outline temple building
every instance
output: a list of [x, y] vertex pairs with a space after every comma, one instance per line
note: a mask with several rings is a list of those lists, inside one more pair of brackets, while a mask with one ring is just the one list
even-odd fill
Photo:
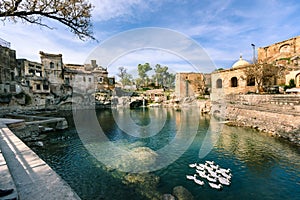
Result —
[[175, 82], [175, 96], [178, 98], [190, 97], [192, 96], [197, 97], [202, 95], [205, 94], [205, 90], [206, 90], [205, 86], [206, 86], [204, 74], [200, 73], [195, 73], [191, 72], [193, 73], [176, 73]]
[[10, 43], [0, 38], [0, 94], [2, 94], [15, 93], [16, 91], [15, 76], [17, 64], [16, 55], [16, 51], [11, 49], [10, 47]]
[[245, 69], [250, 65], [250, 63], [242, 58], [242, 56], [240, 56], [239, 60], [236, 61], [231, 67], [231, 68], [223, 70], [219, 70], [212, 72], [211, 77], [211, 85], [212, 83], [211, 92], [211, 98], [213, 101], [223, 99], [226, 95], [235, 94], [243, 94], [256, 91], [255, 81], [256, 80], [251, 77], [247, 77], [245, 73]]
[[[284, 41], [279, 42], [265, 47], [258, 48], [258, 54], [257, 63], [265, 63], [270, 65], [276, 67], [281, 70], [277, 76], [267, 81], [263, 80], [262, 86], [284, 85], [288, 85], [290, 80], [295, 79], [296, 87], [300, 87], [300, 36], [297, 36]], [[211, 98], [213, 101], [223, 99], [228, 95], [235, 94], [243, 94], [257, 92], [257, 88], [256, 83], [254, 77], [247, 77], [245, 72], [250, 63], [244, 60], [241, 55], [239, 60], [233, 64], [231, 68], [223, 70], [214, 71], [211, 75], [212, 86], [211, 91]]]
[[300, 87], [300, 36], [298, 36], [264, 47], [258, 48], [258, 57], [259, 61], [260, 61], [272, 64], [286, 68], [285, 69], [285, 71], [282, 77], [279, 79], [277, 84], [284, 84], [288, 85], [290, 80], [293, 78], [296, 84], [296, 87]]

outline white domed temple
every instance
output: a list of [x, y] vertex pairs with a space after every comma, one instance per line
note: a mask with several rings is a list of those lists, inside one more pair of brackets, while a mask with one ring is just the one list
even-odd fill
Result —
[[211, 93], [211, 97], [212, 101], [222, 99], [227, 95], [234, 94], [243, 94], [256, 91], [255, 80], [255, 79], [251, 77], [247, 77], [245, 74], [245, 69], [250, 65], [249, 61], [244, 60], [241, 55], [239, 59], [233, 64], [231, 68], [223, 70], [219, 70], [212, 73], [211, 75], [212, 87]]

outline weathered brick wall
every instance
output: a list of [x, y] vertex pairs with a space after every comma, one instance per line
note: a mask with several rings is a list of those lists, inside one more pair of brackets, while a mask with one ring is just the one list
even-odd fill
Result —
[[[271, 63], [284, 58], [288, 58], [292, 57], [296, 55], [300, 52], [300, 36], [299, 36], [283, 41], [264, 47], [258, 48], [258, 60], [264, 61], [268, 61], [266, 62]], [[287, 60], [281, 60], [282, 63], [280, 64], [285, 64]]]
[[204, 94], [205, 85], [205, 81], [204, 76], [202, 73], [178, 73], [176, 74], [175, 83], [175, 92], [176, 96], [182, 98], [182, 97], [195, 96], [199, 95]]
[[14, 76], [12, 77], [11, 75], [14, 71], [17, 66], [16, 54], [15, 50], [9, 49], [11, 48], [4, 47], [0, 45], [0, 84], [6, 82], [10, 82]]
[[47, 78], [51, 84], [62, 84], [63, 82], [62, 75], [63, 63], [62, 58], [62, 54], [50, 54], [42, 52], [40, 52], [41, 60], [41, 62], [44, 68], [44, 72], [43, 73], [45, 76]]
[[[256, 86], [247, 86], [247, 77], [244, 72], [244, 68], [237, 68], [233, 69], [225, 70], [215, 73], [212, 73], [211, 76], [212, 85], [211, 92], [211, 99], [214, 101], [220, 99], [224, 99], [226, 95], [233, 94], [244, 94], [250, 92], [255, 92], [256, 90]], [[233, 78], [236, 77], [237, 79], [237, 87], [232, 87], [232, 83], [231, 79]], [[218, 78], [222, 80], [222, 88], [217, 88], [217, 82]]]

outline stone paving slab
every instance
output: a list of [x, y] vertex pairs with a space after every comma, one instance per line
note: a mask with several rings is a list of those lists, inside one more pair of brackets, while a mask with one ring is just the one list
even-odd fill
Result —
[[0, 118], [0, 123], [8, 125], [6, 124], [11, 124], [23, 122], [25, 121], [22, 119], [14, 119], [4, 118]]
[[22, 200], [33, 200], [37, 199], [42, 200], [50, 200], [65, 199], [67, 200], [80, 199], [79, 197], [61, 177], [57, 174], [42, 160], [27, 146], [17, 137], [12, 133], [8, 127], [0, 121], [0, 145], [1, 149], [6, 161], [8, 168], [13, 179], [20, 198]]
[[12, 178], [10, 172], [8, 168], [5, 160], [2, 154], [2, 152], [0, 152], [0, 189], [14, 189], [14, 192], [11, 194], [4, 197], [0, 197], [0, 200], [9, 199], [18, 199], [18, 194], [16, 188], [16, 187]]

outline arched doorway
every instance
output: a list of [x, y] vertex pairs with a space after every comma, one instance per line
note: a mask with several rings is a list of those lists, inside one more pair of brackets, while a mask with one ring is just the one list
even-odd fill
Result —
[[238, 85], [238, 81], [237, 77], [232, 77], [231, 80], [231, 87], [237, 87]]
[[217, 79], [216, 84], [216, 88], [222, 88], [222, 79]]

